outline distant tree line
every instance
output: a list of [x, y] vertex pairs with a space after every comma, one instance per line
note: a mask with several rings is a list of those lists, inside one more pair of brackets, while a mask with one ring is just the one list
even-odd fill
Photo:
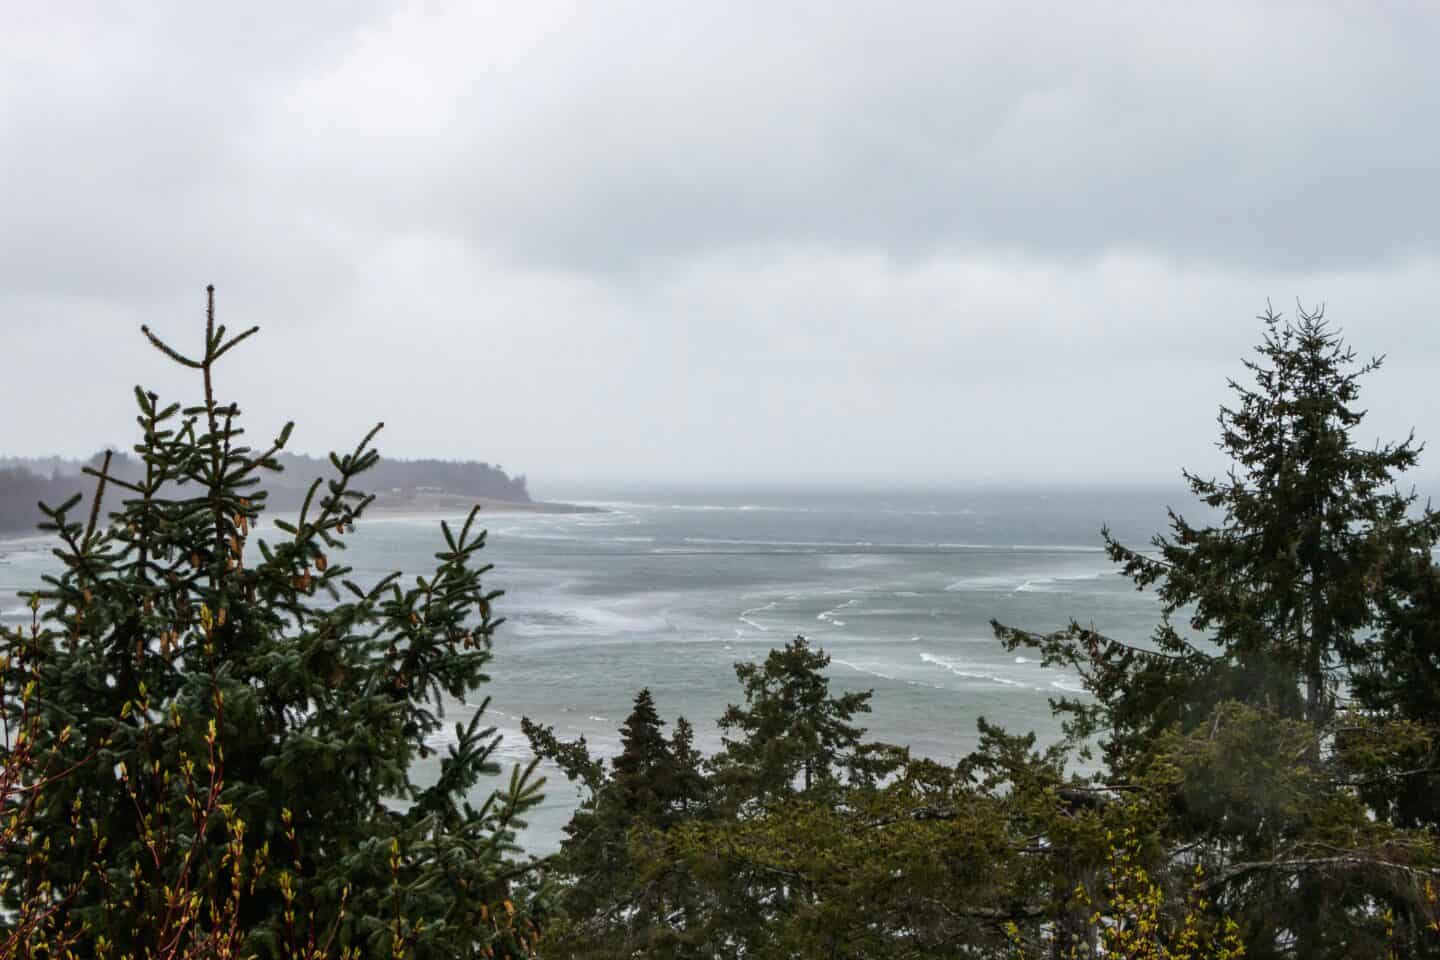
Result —
[[0, 467], [0, 532], [11, 532], [33, 528], [41, 516], [37, 507], [37, 502], [62, 502], [71, 494], [80, 490], [79, 478], [75, 476], [65, 477], [58, 474], [51, 476], [40, 475], [22, 467]]
[[[87, 467], [98, 471], [103, 461], [103, 453], [86, 460], [69, 460], [57, 457], [31, 458], [0, 457], [0, 534], [32, 532], [43, 517], [37, 504], [62, 502], [75, 494], [93, 489], [94, 479], [83, 472]], [[511, 477], [499, 466], [481, 461], [418, 460], [380, 460], [370, 472], [372, 488], [382, 495], [400, 491], [402, 496], [425, 490], [466, 497], [524, 502], [531, 500], [524, 474]], [[269, 487], [272, 505], [286, 509], [298, 506], [313, 479], [328, 472], [331, 466], [325, 458], [285, 453], [275, 458], [281, 470]], [[110, 477], [133, 484], [144, 476], [144, 468], [138, 457], [116, 452], [107, 471]], [[101, 509], [113, 509], [118, 503], [113, 489]]]
[[[103, 454], [98, 454], [88, 460], [68, 460], [56, 457], [40, 458], [0, 458], [0, 533], [32, 533], [43, 517], [38, 503], [60, 503], [79, 493], [93, 489], [94, 481], [83, 473], [85, 467], [99, 468], [103, 460]], [[122, 453], [111, 456], [110, 476], [131, 481], [144, 473], [137, 459]]]
[[[525, 475], [508, 476], [501, 466], [484, 462], [431, 459], [408, 460], [382, 459], [367, 473], [367, 483], [378, 492], [433, 488], [448, 494], [526, 502], [531, 500]], [[313, 477], [323, 475], [329, 468], [328, 459], [297, 455], [283, 455], [277, 458], [284, 471], [275, 487], [277, 491], [283, 490], [287, 481], [296, 485], [291, 489], [302, 489]]]

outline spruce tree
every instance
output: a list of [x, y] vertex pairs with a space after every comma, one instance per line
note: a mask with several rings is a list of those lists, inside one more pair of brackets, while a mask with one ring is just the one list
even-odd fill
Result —
[[691, 957], [710, 956], [693, 941], [695, 926], [685, 920], [695, 912], [698, 895], [689, 870], [670, 862], [655, 862], [644, 856], [655, 836], [704, 813], [707, 788], [693, 744], [693, 731], [684, 717], [677, 719], [675, 735], [667, 739], [650, 690], [642, 688], [621, 728], [621, 752], [610, 762], [594, 758], [583, 738], [572, 742], [559, 741], [552, 728], [526, 720], [521, 724], [537, 755], [554, 761], [571, 780], [584, 784], [587, 794], [565, 829], [565, 839], [551, 866], [566, 882], [559, 906], [567, 921], [553, 928], [546, 949], [554, 957]]
[[1334, 714], [1338, 671], [1363, 661], [1369, 645], [1363, 633], [1375, 625], [1376, 599], [1386, 569], [1432, 547], [1440, 533], [1440, 517], [1429, 513], [1415, 520], [1406, 516], [1415, 498], [1393, 488], [1398, 475], [1416, 464], [1420, 448], [1411, 436], [1401, 443], [1361, 448], [1353, 437], [1366, 413], [1357, 407], [1361, 379], [1381, 366], [1381, 358], [1361, 364], [1322, 314], [1301, 309], [1295, 322], [1286, 323], [1270, 309], [1262, 318], [1267, 330], [1256, 359], [1244, 361], [1256, 386], [1231, 385], [1240, 402], [1220, 410], [1220, 449], [1236, 464], [1224, 481], [1185, 474], [1193, 494], [1225, 515], [1219, 527], [1196, 527], [1173, 515], [1171, 538], [1156, 537], [1159, 559], [1132, 551], [1107, 538], [1110, 551], [1139, 586], [1155, 583], [1168, 615], [1188, 607], [1190, 625], [1225, 650], [1242, 668], [1263, 661], [1257, 673], [1275, 671], [1281, 684], [1299, 677], [1304, 700], [1293, 709], [1311, 722], [1323, 724]]
[[763, 803], [799, 792], [802, 796], [829, 789], [844, 781], [846, 775], [864, 777], [868, 772], [867, 753], [862, 747], [864, 729], [850, 723], [857, 714], [870, 712], [871, 690], [831, 696], [825, 670], [831, 658], [821, 650], [811, 648], [805, 637], [799, 635], [783, 648], [770, 651], [763, 663], [736, 663], [735, 671], [744, 691], [745, 704], [729, 706], [718, 723], [725, 735], [723, 751], [712, 760], [717, 780], [734, 801]]
[[1171, 806], [1163, 831], [1176, 856], [1205, 865], [1207, 893], [1240, 920], [1250, 956], [1348, 956], [1366, 952], [1382, 938], [1382, 914], [1422, 925], [1426, 906], [1416, 864], [1433, 864], [1434, 837], [1407, 828], [1433, 822], [1435, 805], [1424, 790], [1433, 780], [1436, 690], [1434, 615], [1440, 607], [1432, 550], [1440, 536], [1440, 516], [1395, 487], [1402, 473], [1415, 465], [1421, 448], [1411, 439], [1362, 447], [1355, 439], [1366, 414], [1358, 405], [1361, 380], [1382, 362], [1360, 362], [1320, 312], [1301, 311], [1292, 323], [1267, 310], [1257, 357], [1244, 362], [1254, 384], [1229, 383], [1239, 402], [1220, 409], [1220, 448], [1234, 464], [1222, 480], [1184, 474], [1192, 493], [1220, 515], [1214, 525], [1193, 524], [1171, 510], [1169, 535], [1155, 537], [1148, 552], [1131, 549], [1104, 533], [1109, 554], [1140, 589], [1154, 588], [1163, 614], [1149, 648], [1121, 642], [1079, 623], [1047, 636], [995, 625], [1006, 646], [1038, 646], [1046, 662], [1078, 669], [1090, 696], [1055, 703], [1079, 741], [1103, 732], [1108, 771], [1102, 795], [1158, 787]]
[[679, 716], [670, 740], [669, 748], [672, 759], [667, 771], [667, 781], [663, 789], [673, 811], [682, 818], [689, 818], [703, 814], [709, 799], [710, 784], [703, 770], [703, 755], [694, 744], [694, 729], [685, 717]]
[[1381, 749], [1369, 752], [1370, 768], [1360, 771], [1361, 790], [1379, 817], [1402, 826], [1440, 830], [1440, 569], [1430, 554], [1415, 553], [1405, 562], [1389, 564], [1384, 574], [1385, 588], [1379, 592], [1382, 605], [1379, 634], [1369, 648], [1371, 653], [1355, 667], [1351, 677], [1355, 705], [1364, 715], [1413, 726], [1414, 736], [1390, 738]]
[[[372, 500], [356, 486], [379, 456], [371, 445], [378, 425], [348, 454], [330, 456], [333, 477], [313, 481], [297, 517], [267, 527], [265, 483], [292, 431], [287, 423], [272, 442], [251, 446], [237, 404], [220, 398], [219, 363], [259, 328], [232, 335], [215, 322], [212, 287], [200, 350], [189, 356], [144, 327], [144, 335], [166, 357], [197, 376], [199, 399], [173, 404], [136, 387], [138, 475], [120, 479], [105, 458], [87, 514], [78, 497], [45, 510], [63, 569], [35, 594], [44, 629], [6, 636], [4, 694], [14, 703], [30, 688], [43, 718], [43, 748], [78, 766], [48, 789], [26, 829], [31, 840], [3, 862], [10, 901], [80, 885], [68, 908], [88, 926], [89, 949], [136, 956], [163, 953], [151, 922], [177, 890], [230, 890], [232, 875], [249, 878], [238, 907], [246, 954], [287, 957], [310, 941], [371, 956], [460, 957], [530, 955], [537, 933], [516, 885], [526, 874], [514, 842], [524, 811], [539, 801], [532, 764], [476, 808], [468, 798], [493, 773], [497, 738], [480, 708], [455, 728], [433, 784], [423, 786], [411, 773], [416, 760], [433, 754], [446, 710], [474, 696], [486, 680], [496, 619], [478, 555], [486, 540], [473, 511], [458, 532], [445, 523], [434, 571], [405, 584], [397, 572], [363, 587], [343, 561], [346, 541]], [[41, 844], [51, 846], [43, 870], [26, 869]], [[101, 515], [101, 497], [122, 498], [108, 518]], [[192, 922], [201, 929], [216, 918], [201, 910]], [[196, 800], [214, 815], [198, 818]]]
[[[996, 630], [1005, 643], [1042, 646], [1052, 660], [1079, 667], [1104, 709], [1072, 702], [1065, 705], [1078, 720], [1071, 728], [1083, 736], [1108, 726], [1113, 760], [1143, 746], [1170, 723], [1194, 726], [1219, 702], [1236, 698], [1324, 726], [1334, 717], [1340, 686], [1376, 657], [1386, 617], [1407, 606], [1400, 572], [1429, 562], [1429, 552], [1440, 537], [1440, 513], [1416, 510], [1415, 496], [1395, 488], [1399, 475], [1416, 464], [1421, 447], [1413, 440], [1362, 448], [1354, 437], [1366, 414], [1357, 405], [1362, 378], [1380, 367], [1382, 358], [1361, 363], [1319, 311], [1300, 310], [1294, 323], [1267, 309], [1257, 358], [1243, 361], [1255, 384], [1229, 383], [1239, 402], [1221, 408], [1219, 448], [1234, 464], [1223, 479], [1183, 472], [1192, 494], [1221, 515], [1217, 525], [1197, 526], [1172, 509], [1169, 536], [1156, 535], [1149, 551], [1131, 549], [1104, 532], [1107, 551], [1139, 589], [1153, 588], [1163, 606], [1152, 650], [1120, 643], [1077, 625], [1045, 638], [1000, 626]], [[1188, 632], [1173, 624], [1183, 617]]]
[[638, 692], [631, 712], [620, 728], [622, 751], [613, 763], [614, 781], [625, 791], [625, 806], [633, 813], [658, 808], [662, 802], [655, 780], [657, 774], [666, 769], [673, 761], [670, 746], [663, 734], [664, 722], [657, 713], [652, 695], [647, 687]]

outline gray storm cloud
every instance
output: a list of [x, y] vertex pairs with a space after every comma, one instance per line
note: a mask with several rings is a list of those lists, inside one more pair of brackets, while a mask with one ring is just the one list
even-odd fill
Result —
[[127, 436], [132, 382], [182, 388], [137, 339], [141, 321], [180, 337], [199, 315], [205, 282], [218, 284], [224, 320], [265, 329], [227, 382], [261, 426], [295, 416], [302, 450], [342, 444], [372, 420], [388, 421], [385, 448], [398, 454], [485, 458], [546, 478], [1053, 480], [1173, 477], [1180, 464], [1210, 467], [1213, 411], [1258, 329], [1252, 318], [1266, 301], [1324, 300], [1360, 350], [1394, 356], [1369, 390], [1375, 431], [1440, 436], [1440, 406], [1429, 383], [1440, 352], [1435, 330], [1440, 100], [1440, 17], [1430, 5], [1078, 4], [371, 4], [234, 8], [21, 5], [0, 42], [0, 162], [7, 228], [0, 236], [0, 320], [9, 361], [0, 388], [7, 451], [78, 453]]

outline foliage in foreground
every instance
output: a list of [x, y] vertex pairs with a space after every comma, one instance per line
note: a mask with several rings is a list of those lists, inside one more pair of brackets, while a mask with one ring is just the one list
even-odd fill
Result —
[[[1124, 643], [1077, 623], [1044, 635], [995, 624], [1002, 644], [1038, 648], [1047, 664], [1076, 670], [1088, 695], [1052, 703], [1069, 737], [1047, 748], [981, 720], [978, 748], [954, 767], [912, 757], [901, 748], [867, 741], [851, 719], [869, 708], [869, 694], [829, 695], [824, 655], [799, 639], [761, 664], [736, 665], [746, 701], [721, 717], [725, 748], [700, 767], [686, 759], [686, 799], [628, 804], [646, 777], [628, 757], [658, 717], [647, 691], [628, 722], [621, 761], [608, 765], [543, 728], [527, 727], [532, 744], [588, 790], [553, 866], [565, 891], [549, 957], [938, 957], [1315, 958], [1440, 956], [1440, 847], [1440, 571], [1434, 561], [1440, 517], [1392, 485], [1419, 457], [1417, 444], [1357, 447], [1359, 381], [1380, 363], [1359, 364], [1321, 315], [1302, 312], [1294, 324], [1267, 312], [1264, 338], [1234, 408], [1221, 408], [1221, 446], [1235, 466], [1222, 481], [1186, 474], [1193, 493], [1222, 517], [1216, 526], [1196, 526], [1172, 513], [1172, 532], [1142, 553], [1105, 536], [1111, 556], [1140, 589], [1154, 589], [1162, 615], [1150, 643]], [[1077, 771], [1098, 746], [1103, 764], [1092, 774]]]
[[[498, 769], [491, 758], [498, 739], [483, 723], [484, 703], [455, 728], [434, 784], [417, 783], [411, 769], [443, 734], [445, 708], [472, 698], [487, 678], [497, 592], [485, 589], [474, 512], [458, 532], [445, 527], [434, 573], [403, 585], [398, 573], [362, 587], [343, 563], [344, 540], [371, 501], [355, 483], [377, 461], [370, 432], [350, 454], [330, 457], [335, 476], [313, 482], [295, 521], [276, 520], [278, 540], [258, 534], [266, 498], [262, 483], [292, 431], [288, 423], [271, 443], [250, 446], [236, 405], [218, 399], [217, 363], [256, 330], [232, 336], [214, 322], [213, 291], [200, 352], [189, 357], [145, 330], [156, 349], [197, 376], [201, 399], [185, 407], [136, 388], [140, 478], [119, 480], [102, 463], [87, 517], [78, 498], [45, 511], [64, 569], [32, 597], [37, 616], [30, 629], [4, 634], [3, 693], [6, 716], [24, 718], [0, 755], [13, 789], [4, 799], [11, 824], [0, 853], [12, 945], [18, 953], [54, 955], [57, 944], [85, 955], [154, 957], [187, 955], [464, 957], [532, 955], [538, 936], [536, 905], [521, 899], [527, 870], [513, 841], [524, 813], [540, 799], [532, 764], [475, 808], [467, 798]], [[102, 519], [99, 504], [107, 489], [123, 491], [120, 509]]]

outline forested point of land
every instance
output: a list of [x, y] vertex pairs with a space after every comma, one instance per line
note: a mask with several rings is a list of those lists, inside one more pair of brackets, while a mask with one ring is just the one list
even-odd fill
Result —
[[[410, 496], [417, 491], [525, 503], [531, 502], [525, 475], [509, 476], [501, 466], [475, 461], [382, 459], [366, 474], [369, 485], [380, 496]], [[32, 533], [43, 518], [38, 503], [58, 503], [93, 487], [94, 478], [83, 473], [84, 468], [99, 469], [105, 456], [99, 453], [87, 460], [73, 460], [57, 457], [0, 457], [0, 533]], [[300, 504], [311, 482], [331, 470], [328, 458], [282, 453], [275, 458], [283, 469], [267, 482], [272, 507], [291, 510]], [[132, 483], [144, 475], [143, 465], [134, 455], [118, 453], [112, 456], [109, 473], [113, 478]], [[114, 503], [108, 501], [102, 506], [113, 508]]]

